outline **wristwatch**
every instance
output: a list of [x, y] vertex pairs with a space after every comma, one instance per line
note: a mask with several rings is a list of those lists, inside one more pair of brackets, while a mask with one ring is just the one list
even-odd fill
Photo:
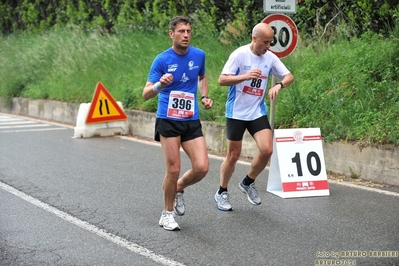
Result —
[[202, 96], [201, 99], [201, 102], [204, 106], [204, 103], [202, 101], [204, 99], [209, 99], [209, 97], [205, 95], [206, 96]]
[[284, 87], [282, 82], [278, 82], [274, 85], [280, 84], [282, 90]]

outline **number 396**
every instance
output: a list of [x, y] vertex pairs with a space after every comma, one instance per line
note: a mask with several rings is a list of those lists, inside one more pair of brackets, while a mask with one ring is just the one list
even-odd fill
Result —
[[174, 98], [173, 101], [172, 107], [175, 108], [177, 108], [185, 110], [190, 110], [191, 108], [191, 104], [192, 106], [191, 100], [189, 100]]

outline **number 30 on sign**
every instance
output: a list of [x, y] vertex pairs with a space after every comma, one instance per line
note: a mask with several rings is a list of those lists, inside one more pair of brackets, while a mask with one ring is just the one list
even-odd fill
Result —
[[298, 30], [293, 20], [289, 17], [283, 14], [273, 14], [266, 17], [262, 22], [269, 24], [272, 28], [274, 32], [274, 36], [273, 41], [271, 45], [270, 50], [274, 53], [280, 58], [283, 58], [291, 54], [295, 49], [297, 45], [298, 41]]
[[329, 190], [326, 171], [325, 167], [322, 143], [322, 139], [319, 128], [302, 128], [297, 129], [278, 129], [274, 130], [273, 145], [273, 154], [271, 160], [267, 190], [272, 193], [284, 198], [297, 197], [324, 196], [329, 195]]

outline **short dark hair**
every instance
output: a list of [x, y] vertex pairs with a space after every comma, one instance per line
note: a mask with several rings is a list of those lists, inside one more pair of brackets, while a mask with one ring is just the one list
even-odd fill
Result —
[[186, 24], [184, 25], [190, 24], [191, 26], [191, 22], [190, 18], [189, 18], [185, 16], [177, 16], [173, 18], [172, 18], [170, 22], [170, 30], [174, 31], [177, 25], [181, 23]]

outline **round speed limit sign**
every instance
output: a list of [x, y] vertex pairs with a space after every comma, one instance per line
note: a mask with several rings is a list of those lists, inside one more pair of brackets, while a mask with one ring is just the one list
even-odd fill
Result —
[[272, 28], [274, 32], [274, 38], [271, 44], [270, 50], [274, 53], [280, 58], [284, 58], [293, 52], [297, 45], [298, 41], [298, 31], [296, 26], [293, 20], [289, 17], [283, 14], [273, 14], [266, 17], [262, 22], [269, 24]]

